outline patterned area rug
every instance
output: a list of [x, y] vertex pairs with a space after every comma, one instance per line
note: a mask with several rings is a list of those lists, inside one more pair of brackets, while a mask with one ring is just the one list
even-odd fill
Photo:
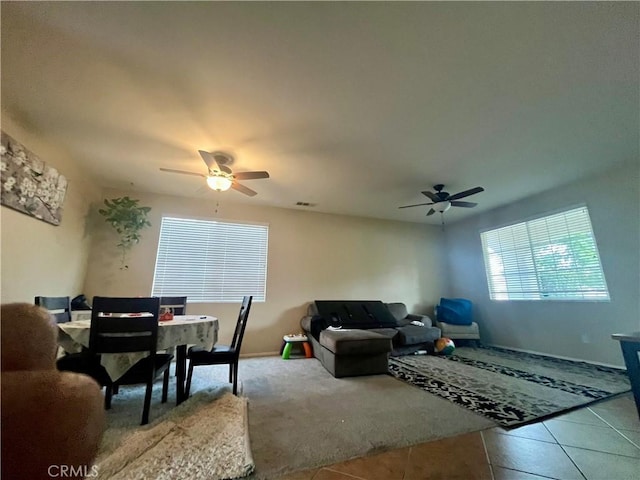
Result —
[[515, 351], [502, 348], [484, 346], [479, 348], [462, 347], [455, 350], [454, 354], [448, 357], [438, 356], [414, 356], [394, 357], [390, 359], [389, 371], [393, 376], [494, 420], [504, 427], [513, 427], [538, 420], [630, 390], [630, 385], [625, 371], [586, 363]]

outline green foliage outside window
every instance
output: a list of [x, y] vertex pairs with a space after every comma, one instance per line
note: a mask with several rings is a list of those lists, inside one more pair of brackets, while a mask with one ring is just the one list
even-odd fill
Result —
[[534, 248], [534, 260], [542, 297], [552, 296], [557, 298], [572, 297], [575, 292], [588, 292], [592, 290], [596, 291], [602, 288], [603, 278], [598, 259], [598, 253], [592, 237], [587, 232], [555, 240], [554, 243]]
[[561, 212], [542, 216], [535, 219], [481, 232], [481, 237], [490, 297], [493, 300], [586, 300], [606, 301], [610, 299], [587, 207], [582, 206]]

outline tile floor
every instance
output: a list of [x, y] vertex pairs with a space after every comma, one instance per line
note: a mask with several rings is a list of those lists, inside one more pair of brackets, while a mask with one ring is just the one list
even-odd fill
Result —
[[507, 431], [499, 427], [359, 458], [316, 469], [296, 472], [278, 480], [417, 480], [421, 479], [462, 480], [538, 480], [542, 479], [577, 480], [640, 480], [640, 422], [631, 393], [568, 413], [549, 420]]

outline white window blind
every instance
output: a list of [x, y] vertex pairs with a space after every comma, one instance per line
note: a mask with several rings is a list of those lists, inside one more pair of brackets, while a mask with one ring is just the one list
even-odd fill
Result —
[[152, 296], [187, 296], [189, 302], [240, 302], [245, 295], [253, 295], [253, 301], [264, 302], [266, 291], [268, 225], [249, 224], [166, 217], [162, 218], [152, 291]]
[[495, 300], [609, 300], [609, 294], [591, 224], [587, 207], [581, 207], [481, 233], [481, 237], [490, 298]]

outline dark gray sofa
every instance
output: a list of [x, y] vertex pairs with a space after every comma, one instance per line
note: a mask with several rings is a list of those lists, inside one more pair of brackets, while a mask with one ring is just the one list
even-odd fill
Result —
[[[392, 355], [404, 355], [413, 353], [419, 350], [426, 350], [430, 353], [433, 353], [433, 345], [436, 339], [440, 338], [441, 334], [441, 329], [435, 326], [429, 316], [417, 314], [409, 314], [404, 303], [397, 302], [385, 304], [398, 323], [397, 334], [394, 338], [394, 347]], [[422, 323], [422, 326], [416, 325], [412, 322]]]
[[[312, 344], [314, 355], [333, 376], [340, 377], [386, 373], [388, 368], [388, 355], [409, 354], [421, 349], [432, 350], [434, 341], [440, 337], [440, 329], [432, 326], [431, 318], [425, 316], [408, 314], [405, 304], [397, 303], [385, 304], [379, 301], [318, 301], [311, 304], [307, 315], [301, 321], [301, 326]], [[421, 322], [425, 325], [415, 325], [410, 322]]]

